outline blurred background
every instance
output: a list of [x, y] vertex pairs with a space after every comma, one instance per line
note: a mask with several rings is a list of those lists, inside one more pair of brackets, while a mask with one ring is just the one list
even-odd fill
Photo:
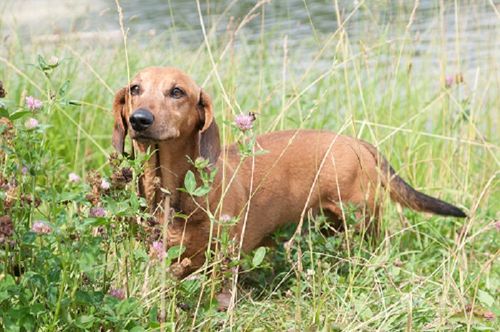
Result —
[[[401, 34], [410, 23], [407, 33], [415, 42], [413, 49], [415, 63], [421, 53], [435, 58], [435, 65], [445, 55], [448, 60], [447, 64], [462, 69], [486, 68], [492, 61], [500, 59], [500, 31], [499, 18], [500, 2], [491, 0], [423, 0], [419, 1], [411, 22], [410, 17], [416, 2], [403, 0], [355, 1], [349, 0], [327, 1], [323, 0], [315, 1], [291, 0], [284, 1], [210, 0], [199, 3], [206, 29], [216, 35], [222, 35], [238, 26], [245, 17], [248, 21], [238, 33], [236, 44], [243, 40], [245, 45], [265, 39], [268, 46], [282, 48], [283, 38], [287, 37], [290, 56], [301, 55], [306, 66], [312, 53], [323, 44], [324, 39], [339, 28], [339, 15], [344, 23], [343, 28], [353, 47], [358, 47], [378, 41], [402, 38]], [[116, 5], [113, 0], [82, 0], [78, 1], [62, 0], [4, 0], [1, 5], [2, 38], [27, 38], [33, 42], [55, 42], [63, 38], [89, 40], [103, 39], [121, 43], [121, 36]], [[195, 48], [204, 41], [196, 1], [155, 0], [143, 1], [121, 0], [120, 4], [123, 10], [125, 26], [131, 38], [137, 39], [142, 45], [146, 45], [158, 35], [163, 34], [168, 35], [167, 41], [163, 43], [164, 50], [169, 53], [179, 46]], [[435, 43], [438, 35], [441, 43]]]

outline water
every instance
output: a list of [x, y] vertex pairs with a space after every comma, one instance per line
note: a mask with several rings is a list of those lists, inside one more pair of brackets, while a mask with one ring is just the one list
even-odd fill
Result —
[[[455, 1], [443, 0], [444, 7], [440, 6], [440, 1], [421, 0], [415, 14], [415, 19], [406, 35], [415, 41], [412, 45], [413, 56], [418, 59], [420, 54], [437, 58], [445, 53], [450, 61], [472, 69], [478, 67], [497, 66], [500, 58], [500, 2], [491, 0], [475, 1], [458, 1], [459, 7], [455, 8]], [[0, 5], [2, 11], [1, 38], [7, 38], [15, 32], [24, 37], [30, 37], [35, 41], [54, 41], [61, 35], [70, 35], [82, 39], [107, 38], [119, 42], [120, 36], [117, 11], [114, 0], [90, 0], [71, 1], [66, 0], [8, 0]], [[236, 47], [242, 39], [247, 44], [258, 43], [263, 36], [271, 48], [282, 48], [286, 36], [291, 56], [311, 50], [318, 51], [324, 43], [339, 27], [334, 1], [298, 0], [278, 1], [274, 0], [265, 3], [254, 12], [255, 16], [242, 28], [236, 39]], [[131, 37], [146, 44], [154, 35], [167, 34], [175, 45], [197, 48], [203, 41], [196, 1], [155, 0], [147, 1], [121, 0], [126, 25]], [[364, 1], [338, 0], [338, 7], [342, 21], [349, 20], [343, 25], [352, 46], [372, 45], [377, 41], [403, 37], [414, 6], [414, 1]], [[214, 31], [210, 38], [227, 36], [229, 30], [234, 29], [255, 5], [256, 1], [242, 0], [202, 1], [200, 5], [207, 31]]]

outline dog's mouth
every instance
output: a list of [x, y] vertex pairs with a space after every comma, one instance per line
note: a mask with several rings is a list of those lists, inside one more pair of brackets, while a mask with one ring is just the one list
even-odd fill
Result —
[[134, 132], [129, 135], [132, 139], [142, 143], [152, 143], [161, 142], [169, 140], [176, 138], [176, 136], [174, 135], [168, 135], [164, 134], [160, 135], [148, 133], [147, 133]]
[[145, 143], [158, 142], [163, 140], [151, 135], [144, 134], [140, 133], [135, 133], [137, 134], [131, 135], [131, 138], [135, 140], [140, 142]]

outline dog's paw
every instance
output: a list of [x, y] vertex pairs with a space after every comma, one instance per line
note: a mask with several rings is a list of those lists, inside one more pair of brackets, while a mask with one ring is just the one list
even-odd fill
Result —
[[169, 271], [172, 275], [174, 277], [178, 279], [180, 279], [188, 274], [189, 268], [191, 267], [192, 263], [190, 259], [188, 258], [183, 258], [181, 262], [175, 263], [174, 263], [170, 266]]

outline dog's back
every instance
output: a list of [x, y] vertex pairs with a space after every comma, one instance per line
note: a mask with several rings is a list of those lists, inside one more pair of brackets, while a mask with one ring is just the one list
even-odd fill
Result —
[[[310, 130], [289, 130], [262, 135], [257, 138], [255, 150], [264, 151], [241, 161], [236, 144], [229, 146], [222, 154], [218, 164], [219, 172], [226, 173], [225, 178], [231, 184], [222, 204], [228, 208], [225, 212], [246, 219], [244, 248], [250, 250], [257, 246], [262, 238], [271, 233], [277, 228], [291, 222], [298, 222], [304, 210], [312, 209], [316, 211], [322, 209], [329, 212], [338, 218], [343, 218], [343, 207], [353, 206], [364, 212], [367, 219], [377, 219], [379, 212], [379, 204], [384, 195], [384, 186], [393, 199], [405, 206], [422, 211], [462, 217], [466, 215], [461, 210], [449, 204], [416, 191], [398, 176], [372, 145], [354, 138], [330, 132]], [[240, 222], [236, 227], [235, 232], [242, 233], [244, 223]], [[250, 206], [247, 217], [246, 210]]]

